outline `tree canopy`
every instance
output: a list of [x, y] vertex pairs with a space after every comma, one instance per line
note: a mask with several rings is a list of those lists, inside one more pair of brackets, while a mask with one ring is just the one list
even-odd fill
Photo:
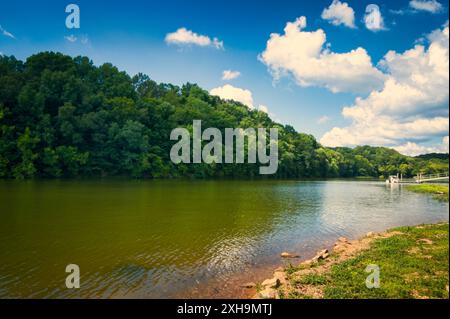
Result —
[[192, 120], [201, 120], [204, 127], [226, 128], [275, 127], [279, 128], [279, 169], [271, 178], [315, 178], [367, 176], [376, 177], [399, 173], [409, 176], [419, 173], [429, 173], [448, 170], [448, 155], [423, 156], [414, 158], [402, 155], [392, 149], [381, 147], [360, 146], [355, 148], [325, 148], [311, 135], [299, 133], [291, 126], [276, 123], [264, 112], [250, 109], [241, 103], [223, 100], [210, 94], [195, 84], [188, 83], [180, 87], [171, 84], [157, 83], [144, 74], [131, 77], [109, 63], [97, 67], [86, 57], [70, 57], [60, 53], [44, 52], [29, 57], [24, 63], [11, 56], [0, 56], [0, 178], [11, 178], [99, 176], [130, 176], [138, 178], [168, 178], [185, 177], [208, 178], [226, 177], [243, 178], [258, 177], [258, 164], [173, 164], [170, 159], [170, 150], [174, 142], [170, 140], [170, 132], [177, 127], [192, 129]]

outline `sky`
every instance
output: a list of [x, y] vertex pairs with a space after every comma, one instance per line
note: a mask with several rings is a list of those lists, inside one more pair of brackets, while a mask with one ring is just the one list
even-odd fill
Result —
[[[448, 152], [449, 138], [449, 63], [448, 2], [441, 0], [333, 0], [320, 1], [292, 0], [219, 0], [129, 1], [0, 0], [0, 54], [13, 55], [22, 60], [40, 51], [57, 51], [74, 56], [86, 55], [98, 65], [109, 62], [132, 75], [142, 71], [156, 81], [181, 85], [187, 82], [197, 83], [212, 94], [240, 101], [252, 108], [266, 112], [276, 121], [293, 126], [296, 130], [314, 135], [325, 147], [367, 145], [392, 147], [405, 154], [412, 155], [433, 152]], [[77, 12], [65, 8], [74, 3], [79, 9], [79, 26], [74, 18]]]

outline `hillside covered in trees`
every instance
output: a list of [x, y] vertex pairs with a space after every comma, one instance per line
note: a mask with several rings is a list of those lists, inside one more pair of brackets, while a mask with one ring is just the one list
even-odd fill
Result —
[[131, 77], [110, 64], [104, 64], [98, 67], [85, 57], [72, 58], [59, 53], [46, 52], [30, 56], [25, 63], [12, 57], [0, 56], [0, 178], [11, 178], [101, 176], [127, 176], [147, 178], [166, 178], [185, 177], [208, 178], [222, 177], [245, 178], [259, 176], [257, 164], [173, 164], [169, 156], [171, 147], [175, 142], [170, 140], [170, 133], [173, 128], [180, 127], [192, 128], [193, 119], [202, 120], [202, 126], [220, 128], [279, 127], [279, 167], [275, 178], [312, 178], [369, 176], [374, 177], [386, 176], [400, 172], [410, 176], [419, 173], [431, 173], [448, 169], [448, 156], [437, 155], [414, 158], [402, 155], [390, 148], [363, 146], [353, 148], [327, 148], [320, 145], [313, 136], [296, 132], [292, 126], [274, 123], [264, 111], [252, 110], [238, 102], [221, 100], [194, 84], [188, 83], [180, 87], [169, 84], [159, 84], [142, 74]]

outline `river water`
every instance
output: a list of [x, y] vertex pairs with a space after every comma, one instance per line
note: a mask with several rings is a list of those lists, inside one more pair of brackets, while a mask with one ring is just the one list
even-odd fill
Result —
[[[283, 251], [296, 252], [306, 259], [319, 249], [331, 246], [339, 236], [356, 238], [370, 231], [380, 231], [397, 226], [449, 221], [449, 203], [439, 202], [426, 195], [409, 192], [400, 186], [390, 187], [379, 181], [169, 181], [110, 180], [15, 181], [0, 181], [0, 298], [98, 298], [240, 297], [238, 282], [263, 279], [272, 268], [282, 262], [278, 254]], [[78, 264], [81, 274], [80, 289], [67, 289], [65, 284], [67, 264]]]

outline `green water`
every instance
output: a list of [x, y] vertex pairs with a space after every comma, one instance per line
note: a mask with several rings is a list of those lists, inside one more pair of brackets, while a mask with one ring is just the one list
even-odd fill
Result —
[[[334, 181], [308, 182], [286, 181], [129, 181], [115, 180], [93, 181], [0, 181], [0, 298], [26, 297], [37, 298], [93, 297], [113, 298], [131, 297], [146, 298], [204, 296], [234, 296], [228, 284], [232, 278], [254, 278], [257, 269], [264, 269], [280, 263], [279, 255], [280, 251], [294, 251], [307, 258], [318, 249], [332, 244], [339, 236], [356, 237], [371, 231], [379, 231], [390, 227], [448, 220], [448, 203], [440, 203], [427, 196], [406, 191], [400, 187], [390, 188], [381, 183], [364, 181]], [[81, 271], [81, 289], [67, 289], [65, 285], [65, 267], [69, 264], [78, 264]]]

